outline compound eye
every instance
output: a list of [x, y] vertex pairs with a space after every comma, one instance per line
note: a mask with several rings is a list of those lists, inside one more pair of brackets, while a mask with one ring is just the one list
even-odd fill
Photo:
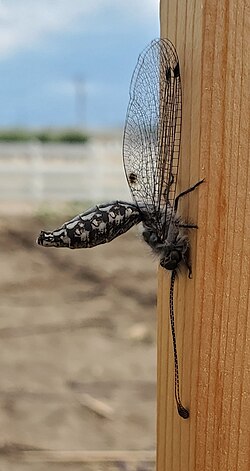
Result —
[[173, 259], [168, 259], [170, 258], [166, 259], [166, 258], [161, 260], [160, 265], [164, 268], [168, 270], [172, 270], [176, 269], [176, 268], [178, 264], [178, 262], [177, 261]]
[[160, 265], [164, 268], [168, 270], [172, 270], [176, 269], [181, 260], [181, 254], [176, 250], [172, 250], [167, 257], [165, 257], [160, 261]]

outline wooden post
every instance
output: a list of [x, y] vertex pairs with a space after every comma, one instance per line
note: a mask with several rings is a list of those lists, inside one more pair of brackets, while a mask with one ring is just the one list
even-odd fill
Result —
[[248, 0], [161, 0], [161, 37], [167, 37], [175, 44], [179, 55], [183, 92], [183, 117], [181, 162], [178, 185], [181, 191], [205, 176], [206, 182], [182, 202], [179, 213], [197, 223], [199, 227], [197, 234], [191, 233], [193, 279], [189, 280], [183, 271], [178, 278], [175, 289], [175, 311], [180, 369], [181, 394], [183, 405], [190, 409], [190, 419], [184, 420], [177, 415], [174, 399], [173, 356], [169, 323], [169, 275], [164, 269], [159, 270], [158, 314], [158, 352], [157, 471], [246, 471], [250, 470], [250, 444], [249, 439], [250, 421], [249, 308], [250, 268], [250, 187], [249, 132], [249, 37], [250, 5]]

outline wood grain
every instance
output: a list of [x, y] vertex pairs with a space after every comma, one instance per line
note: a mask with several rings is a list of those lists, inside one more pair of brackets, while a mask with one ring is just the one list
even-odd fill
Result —
[[161, 0], [161, 36], [169, 38], [176, 46], [180, 60], [183, 94], [183, 122], [181, 163], [179, 177], [179, 190], [183, 190], [204, 176], [206, 181], [198, 190], [187, 197], [180, 207], [180, 214], [198, 223], [198, 233], [190, 235], [192, 248], [193, 279], [189, 281], [183, 270], [176, 284], [175, 295], [177, 338], [180, 366], [181, 394], [183, 404], [190, 409], [190, 419], [185, 421], [177, 415], [174, 399], [173, 380], [173, 355], [169, 327], [169, 273], [159, 269], [158, 312], [157, 471], [246, 471], [250, 469], [250, 424], [249, 401], [250, 397], [249, 304], [250, 270], [250, 212], [249, 129], [249, 58], [250, 6], [249, 0], [215, 0], [195, 1]]

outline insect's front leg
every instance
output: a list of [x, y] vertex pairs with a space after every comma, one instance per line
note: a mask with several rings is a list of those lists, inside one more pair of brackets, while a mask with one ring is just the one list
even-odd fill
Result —
[[[182, 258], [184, 263], [186, 266], [188, 270], [188, 276], [190, 280], [192, 277], [192, 267], [191, 265], [189, 253], [186, 254], [184, 254]], [[189, 252], [189, 250], [187, 251]]]
[[182, 223], [178, 224], [178, 227], [190, 229], [198, 229], [198, 226], [196, 224], [188, 223]]
[[178, 209], [178, 205], [180, 198], [181, 198], [187, 194], [193, 191], [201, 184], [206, 180], [204, 179], [202, 179], [192, 186], [186, 190], [180, 193], [175, 199], [174, 207], [175, 213], [176, 213]]
[[188, 277], [191, 278], [192, 278], [192, 269], [190, 257], [190, 251], [189, 240], [187, 236], [185, 235], [181, 235], [183, 236], [178, 237], [176, 243], [176, 247], [181, 253], [182, 260], [185, 266], [187, 267], [188, 271]]

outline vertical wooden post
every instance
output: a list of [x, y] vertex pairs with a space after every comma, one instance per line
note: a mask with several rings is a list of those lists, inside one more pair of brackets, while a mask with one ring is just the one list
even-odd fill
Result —
[[250, 178], [249, 139], [249, 37], [250, 5], [248, 0], [161, 0], [161, 37], [168, 37], [175, 45], [179, 54], [183, 93], [183, 122], [181, 163], [179, 177], [179, 190], [184, 190], [204, 176], [207, 181], [181, 203], [180, 214], [199, 224], [197, 234], [191, 234], [193, 279], [189, 280], [184, 272], [180, 274], [175, 291], [177, 338], [180, 366], [181, 395], [183, 403], [190, 411], [190, 419], [184, 420], [177, 415], [174, 399], [173, 378], [173, 357], [169, 325], [169, 274], [160, 268], [159, 275], [158, 312], [158, 346], [157, 471], [248, 471], [250, 467], [249, 425], [250, 421], [249, 307], [250, 269]]

